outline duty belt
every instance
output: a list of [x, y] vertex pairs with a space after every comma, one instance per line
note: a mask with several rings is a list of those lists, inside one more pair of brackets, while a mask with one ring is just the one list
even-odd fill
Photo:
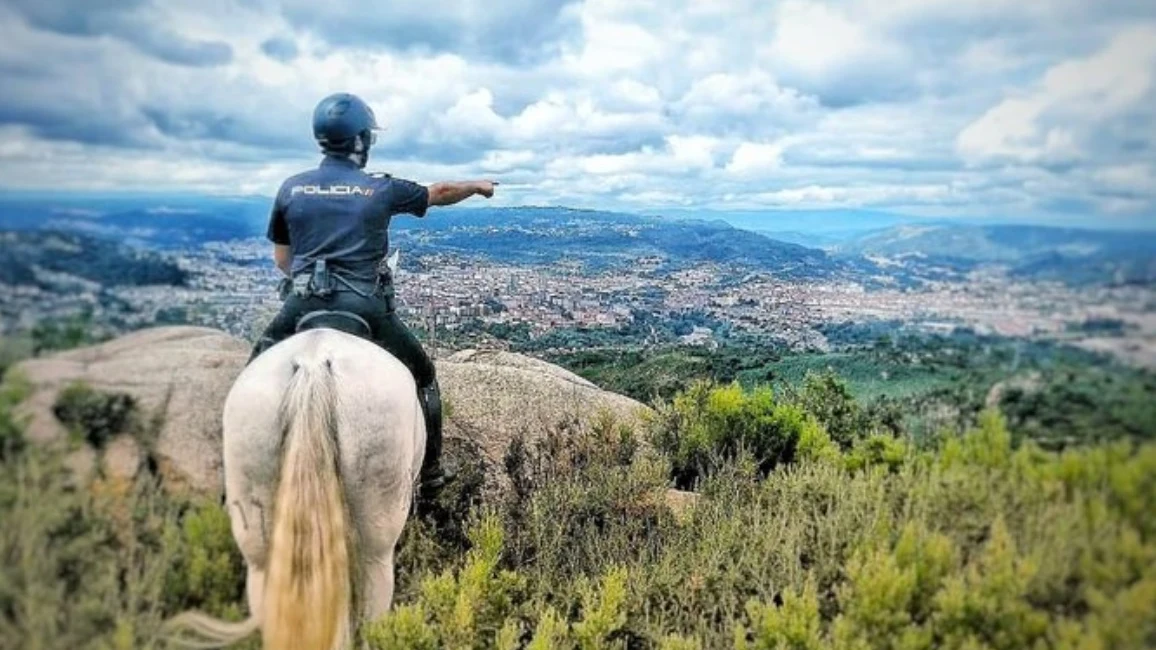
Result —
[[279, 286], [279, 292], [283, 301], [291, 293], [301, 298], [319, 297], [326, 298], [339, 291], [350, 291], [364, 297], [383, 296], [385, 285], [380, 277], [374, 281], [370, 281], [348, 278], [329, 270], [325, 259], [315, 261], [311, 273], [301, 273], [291, 279], [285, 278]]

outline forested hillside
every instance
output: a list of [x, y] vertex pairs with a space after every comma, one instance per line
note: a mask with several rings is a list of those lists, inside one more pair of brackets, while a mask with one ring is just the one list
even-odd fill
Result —
[[105, 238], [60, 231], [0, 231], [0, 247], [5, 253], [0, 262], [0, 284], [15, 286], [33, 286], [48, 287], [77, 280], [90, 282], [99, 287], [126, 285], [184, 285], [189, 275], [175, 263], [153, 252], [130, 247]]

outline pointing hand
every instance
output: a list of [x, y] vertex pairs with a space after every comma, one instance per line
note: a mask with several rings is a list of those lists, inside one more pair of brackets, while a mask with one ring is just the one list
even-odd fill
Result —
[[487, 180], [485, 181], [478, 181], [476, 192], [486, 198], [491, 198], [494, 193], [494, 189], [500, 182]]

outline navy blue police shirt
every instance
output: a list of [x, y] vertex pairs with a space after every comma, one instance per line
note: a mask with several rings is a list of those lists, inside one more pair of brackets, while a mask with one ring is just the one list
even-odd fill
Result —
[[382, 174], [367, 174], [349, 159], [327, 155], [318, 167], [293, 176], [284, 181], [277, 194], [271, 214], [267, 236], [274, 244], [289, 245], [292, 255], [291, 272], [293, 276], [310, 269], [316, 260], [325, 258], [329, 267], [347, 278], [374, 281], [379, 263], [388, 250], [388, 229], [392, 215], [405, 213], [424, 218], [428, 204], [428, 189], [420, 184]]

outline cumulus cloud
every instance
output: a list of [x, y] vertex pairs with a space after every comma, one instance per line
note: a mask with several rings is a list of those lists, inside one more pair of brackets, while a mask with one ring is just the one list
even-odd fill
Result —
[[354, 91], [371, 103], [386, 127], [371, 157], [372, 166], [424, 181], [485, 174], [504, 181], [494, 204], [555, 203], [597, 208], [774, 209], [853, 207], [974, 216], [1043, 216], [1078, 211], [1136, 222], [1156, 212], [1152, 185], [1156, 108], [1156, 8], [1122, 0], [954, 1], [672, 0], [661, 7], [623, 0], [450, 0], [444, 3], [276, 0], [13, 0], [0, 7], [0, 165], [8, 187], [37, 187], [58, 168], [72, 187], [178, 188], [271, 194], [283, 175], [317, 162], [308, 122], [315, 102], [332, 91]]
[[830, 106], [842, 106], [878, 99], [889, 99], [914, 90], [917, 80], [911, 73], [913, 64], [902, 44], [848, 10], [837, 5], [808, 0], [787, 0], [777, 5], [773, 35], [761, 52], [788, 84], [814, 94]]
[[165, 16], [160, 7], [145, 0], [64, 0], [49, 2], [38, 0], [12, 0], [9, 7], [31, 27], [70, 36], [90, 37], [111, 36], [134, 46], [145, 53], [172, 64], [192, 66], [220, 66], [232, 60], [233, 50], [229, 44], [220, 40], [190, 38], [163, 23]]
[[1141, 111], [1151, 115], [1151, 103], [1156, 97], [1153, 87], [1156, 76], [1156, 25], [1142, 25], [1121, 32], [1105, 47], [1091, 56], [1065, 61], [1050, 68], [1030, 90], [1008, 98], [993, 107], [959, 134], [957, 145], [961, 153], [970, 160], [1007, 159], [1018, 162], [1071, 162], [1091, 155], [1089, 147], [1104, 145], [1098, 140], [1104, 123]]
[[730, 161], [726, 166], [726, 170], [742, 175], [766, 175], [772, 173], [782, 165], [782, 159], [783, 145], [778, 143], [760, 143], [744, 142], [736, 148]]
[[294, 28], [318, 37], [334, 48], [355, 47], [426, 53], [450, 53], [482, 60], [495, 60], [513, 64], [531, 62], [556, 54], [560, 43], [573, 34], [576, 26], [569, 8], [570, 0], [506, 0], [499, 2], [476, 0], [443, 0], [437, 3], [418, 0], [393, 0], [386, 5], [354, 0], [331, 0], [324, 2], [309, 0], [281, 0], [280, 13]]

